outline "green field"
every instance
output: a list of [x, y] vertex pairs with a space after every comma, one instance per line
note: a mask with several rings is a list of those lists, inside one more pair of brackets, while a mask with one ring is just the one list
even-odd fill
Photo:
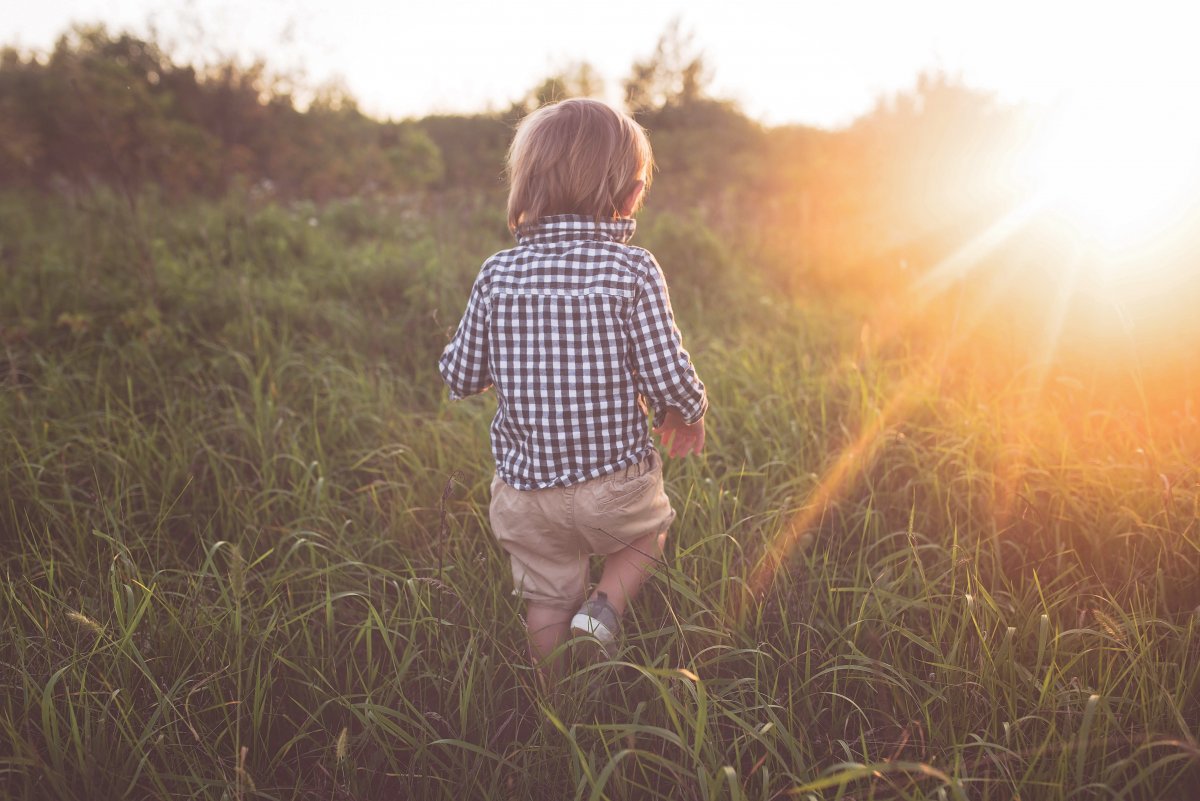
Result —
[[609, 663], [578, 643], [562, 683], [540, 690], [525, 659], [520, 608], [487, 523], [490, 397], [450, 405], [434, 365], [482, 258], [510, 243], [496, 199], [455, 193], [400, 201], [281, 205], [233, 199], [135, 208], [102, 191], [72, 196], [11, 194], [0, 197], [0, 560], [0, 796], [35, 799], [177, 798], [420, 799], [1190, 799], [1200, 786], [1200, 496], [1196, 408], [1111, 392], [1092, 374], [1012, 369], [971, 355], [935, 328], [900, 334], [867, 325], [861, 296], [783, 292], [756, 271], [746, 248], [724, 246], [698, 219], [647, 212], [635, 242], [653, 250], [667, 273], [683, 333], [712, 399], [709, 446], [703, 458], [666, 464], [666, 487], [679, 513], [662, 564], [633, 608], [624, 649]]

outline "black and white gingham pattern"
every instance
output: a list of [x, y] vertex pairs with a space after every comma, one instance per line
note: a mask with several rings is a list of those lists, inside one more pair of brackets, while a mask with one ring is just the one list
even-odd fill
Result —
[[457, 331], [443, 353], [438, 366], [454, 400], [482, 391], [495, 384], [499, 408], [491, 426], [492, 447], [501, 480], [520, 491], [565, 486], [612, 473], [641, 461], [651, 447], [642, 397], [659, 420], [672, 407], [689, 423], [699, 420], [707, 409], [706, 395], [675, 325], [662, 271], [649, 251], [626, 244], [636, 228], [633, 220], [596, 221], [587, 216], [557, 215], [540, 219], [520, 232], [517, 247], [496, 254], [483, 263]]

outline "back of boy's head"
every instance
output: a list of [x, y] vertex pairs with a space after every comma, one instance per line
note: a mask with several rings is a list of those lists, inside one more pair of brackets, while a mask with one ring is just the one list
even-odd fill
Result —
[[508, 203], [508, 223], [511, 230], [517, 231], [542, 217], [559, 214], [578, 214], [600, 219], [611, 219], [619, 216], [622, 205], [639, 180], [649, 186], [653, 161], [649, 140], [640, 125], [627, 115], [600, 101], [582, 98], [573, 98], [544, 106], [524, 118], [518, 126], [508, 153], [508, 173], [510, 188]]

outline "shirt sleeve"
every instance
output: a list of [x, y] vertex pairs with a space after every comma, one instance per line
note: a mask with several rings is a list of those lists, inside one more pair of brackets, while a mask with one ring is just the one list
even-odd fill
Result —
[[488, 326], [489, 304], [485, 289], [485, 278], [482, 270], [472, 288], [466, 309], [455, 334], [444, 350], [439, 361], [439, 372], [450, 389], [450, 400], [457, 400], [486, 390], [492, 383], [488, 362]]
[[637, 390], [649, 402], [656, 423], [660, 423], [669, 408], [675, 408], [689, 425], [699, 421], [707, 410], [706, 392], [682, 343], [682, 338], [674, 320], [666, 284], [660, 267], [652, 255], [648, 254], [645, 262], [648, 270], [630, 320], [631, 355]]

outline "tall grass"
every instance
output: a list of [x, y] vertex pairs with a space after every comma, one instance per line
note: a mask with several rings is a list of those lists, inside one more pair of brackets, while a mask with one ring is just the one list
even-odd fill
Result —
[[0, 365], [0, 521], [4, 582], [0, 590], [0, 788], [15, 798], [855, 798], [1187, 798], [1198, 785], [1200, 570], [1199, 422], [1186, 405], [1146, 426], [1138, 409], [1100, 403], [1075, 378], [1041, 383], [893, 342], [870, 348], [854, 314], [817, 300], [797, 304], [769, 292], [696, 220], [646, 219], [641, 239], [665, 264], [692, 353], [712, 395], [710, 448], [702, 459], [667, 464], [667, 488], [679, 512], [664, 562], [633, 609], [622, 653], [605, 663], [578, 644], [563, 682], [541, 689], [525, 659], [520, 611], [486, 522], [490, 399], [447, 405], [433, 365], [482, 257], [508, 244], [500, 215], [474, 197], [395, 206], [257, 207], [233, 200], [185, 209], [143, 208], [156, 274], [152, 286], [134, 269], [120, 205], [98, 193], [72, 202], [7, 196], [1, 202], [3, 361]]

